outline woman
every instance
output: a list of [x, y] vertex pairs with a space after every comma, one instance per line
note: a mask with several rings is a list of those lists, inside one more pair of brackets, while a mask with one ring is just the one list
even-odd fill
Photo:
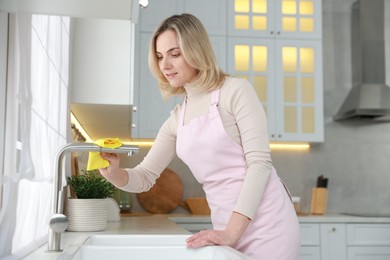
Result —
[[219, 69], [206, 31], [201, 22], [195, 17], [189, 14], [171, 16], [161, 23], [152, 37], [149, 53], [149, 65], [153, 74], [157, 79], [162, 92], [167, 96], [176, 94], [185, 93], [185, 100], [172, 111], [170, 116], [161, 128], [149, 153], [139, 165], [132, 169], [120, 169], [118, 155], [103, 153], [102, 157], [110, 162], [110, 166], [101, 170], [102, 175], [120, 189], [132, 192], [142, 192], [151, 188], [161, 173], [176, 154], [187, 164], [198, 181], [203, 185], [211, 211], [211, 217], [214, 229], [202, 231], [187, 239], [187, 247], [196, 248], [208, 245], [229, 245], [256, 259], [297, 259], [300, 245], [299, 224], [287, 190], [279, 178], [271, 162], [267, 128], [266, 115], [251, 85], [247, 80], [230, 77]]

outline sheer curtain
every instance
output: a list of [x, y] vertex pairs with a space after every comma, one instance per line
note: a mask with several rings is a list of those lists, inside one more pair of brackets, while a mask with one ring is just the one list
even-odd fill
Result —
[[51, 204], [52, 182], [55, 155], [58, 149], [66, 143], [69, 130], [68, 74], [69, 54], [69, 17], [21, 14], [12, 14], [9, 20], [9, 51], [7, 97], [7, 111], [5, 151], [2, 206], [0, 214], [0, 258], [11, 259], [21, 258], [47, 241], [49, 220], [51, 215]]

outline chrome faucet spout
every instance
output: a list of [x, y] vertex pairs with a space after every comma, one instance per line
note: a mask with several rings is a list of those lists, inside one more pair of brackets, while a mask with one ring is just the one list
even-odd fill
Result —
[[[131, 156], [135, 155], [139, 150], [138, 146], [127, 145], [123, 145], [118, 148], [104, 148], [94, 144], [90, 143], [69, 143], [60, 148], [57, 153], [55, 159], [53, 182], [52, 207], [52, 214], [53, 214], [50, 225], [48, 243], [48, 248], [46, 252], [57, 252], [61, 251], [60, 247], [61, 239], [61, 234], [67, 227], [67, 222], [64, 218], [63, 211], [63, 196], [60, 195], [64, 193], [62, 185], [62, 178], [63, 162], [65, 157], [67, 153], [72, 152], [99, 152], [122, 153]], [[52, 225], [53, 221], [55, 224], [59, 219], [62, 224], [60, 229], [57, 225]]]

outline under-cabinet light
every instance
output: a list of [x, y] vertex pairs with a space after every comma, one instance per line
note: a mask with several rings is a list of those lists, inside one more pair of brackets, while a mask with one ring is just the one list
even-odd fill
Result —
[[311, 146], [307, 143], [270, 143], [270, 146], [271, 150], [308, 150], [310, 147]]
[[72, 112], [70, 113], [71, 119], [71, 123], [75, 125], [75, 126], [84, 137], [88, 143], [92, 143], [93, 141], [81, 125], [78, 121], [77, 119]]
[[[306, 143], [270, 143], [270, 148], [273, 150], [307, 150], [310, 148], [310, 144]], [[125, 144], [130, 145], [148, 146], [152, 146], [154, 144], [154, 140], [133, 140], [135, 141], [124, 142]]]

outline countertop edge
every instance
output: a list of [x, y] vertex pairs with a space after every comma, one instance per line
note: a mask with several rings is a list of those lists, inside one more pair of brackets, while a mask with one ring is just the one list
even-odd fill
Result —
[[[140, 216], [129, 216], [121, 217], [120, 221], [114, 222], [108, 222], [108, 227], [106, 231], [96, 232], [63, 232], [62, 237], [61, 248], [63, 249], [77, 242], [79, 237], [95, 234], [189, 234], [191, 233], [178, 225], [182, 223], [211, 223], [210, 216], [206, 215], [174, 214], [164, 214], [162, 215]], [[340, 214], [329, 214], [325, 215], [312, 215], [298, 216], [299, 224], [320, 224], [333, 223], [356, 224], [390, 224], [390, 217], [366, 217], [352, 216]], [[52, 260], [57, 258], [61, 253], [46, 253], [47, 243], [46, 243], [34, 251], [23, 259], [32, 260]]]

